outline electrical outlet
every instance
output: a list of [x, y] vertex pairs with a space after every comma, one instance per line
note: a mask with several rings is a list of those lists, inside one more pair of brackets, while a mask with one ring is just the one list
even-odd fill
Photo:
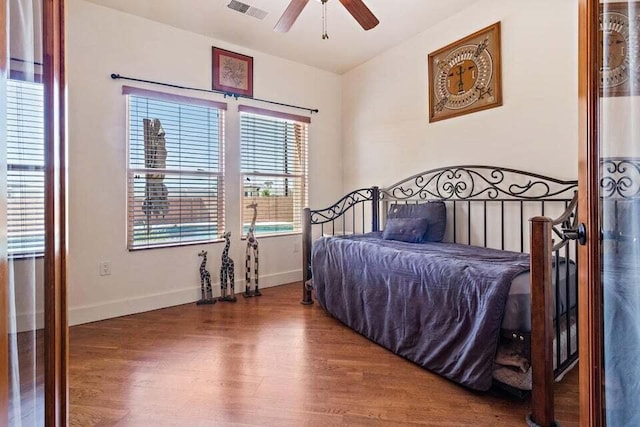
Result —
[[99, 264], [99, 270], [100, 276], [106, 276], [111, 275], [111, 262], [109, 261], [104, 261]]
[[293, 252], [295, 253], [299, 253], [301, 250], [301, 246], [300, 242], [295, 242], [293, 246]]

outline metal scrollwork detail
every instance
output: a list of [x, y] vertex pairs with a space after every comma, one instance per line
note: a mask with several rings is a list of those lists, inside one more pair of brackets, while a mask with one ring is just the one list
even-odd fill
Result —
[[579, 225], [578, 216], [578, 195], [576, 191], [573, 198], [562, 215], [555, 221], [552, 228], [552, 232], [554, 233], [555, 237], [559, 239], [553, 246], [553, 251], [556, 251], [564, 247], [572, 240], [568, 237], [567, 232], [576, 231]]
[[601, 179], [600, 184], [603, 198], [610, 198], [633, 199], [640, 198], [640, 158], [604, 158], [601, 162]]
[[364, 202], [373, 200], [373, 194], [374, 190], [371, 188], [366, 188], [353, 191], [345, 196], [333, 205], [325, 209], [315, 210], [311, 211], [311, 224], [320, 224], [330, 222], [343, 215], [344, 213], [357, 204]]
[[572, 195], [571, 190], [577, 187], [577, 181], [563, 181], [548, 177], [512, 169], [486, 166], [456, 166], [431, 170], [414, 176], [393, 185], [382, 191], [382, 198], [401, 200], [412, 199], [425, 200], [429, 199], [452, 200], [466, 200], [477, 199], [500, 200], [504, 199], [527, 200], [539, 200], [545, 198], [566, 198]]

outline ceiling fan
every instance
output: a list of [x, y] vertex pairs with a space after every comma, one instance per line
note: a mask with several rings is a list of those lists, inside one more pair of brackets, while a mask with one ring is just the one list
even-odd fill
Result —
[[[375, 16], [362, 0], [339, 0], [340, 2], [361, 26], [365, 30], [369, 30], [375, 27], [379, 24], [379, 20]], [[309, 1], [310, 0], [292, 0], [287, 8], [275, 26], [273, 31], [284, 33], [289, 31]], [[327, 0], [320, 0], [325, 6]]]

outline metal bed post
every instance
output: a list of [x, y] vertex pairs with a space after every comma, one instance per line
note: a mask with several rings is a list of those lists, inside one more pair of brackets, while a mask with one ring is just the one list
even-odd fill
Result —
[[303, 293], [302, 297], [301, 304], [305, 305], [309, 305], [313, 304], [310, 284], [311, 276], [311, 247], [312, 243], [311, 218], [311, 212], [310, 208], [304, 208], [302, 212], [302, 232], [303, 240], [302, 244], [303, 258], [303, 274], [302, 289]]
[[380, 203], [379, 205], [380, 196], [379, 187], [375, 186], [372, 189], [372, 232], [379, 231], [380, 227], [379, 215], [380, 213]]

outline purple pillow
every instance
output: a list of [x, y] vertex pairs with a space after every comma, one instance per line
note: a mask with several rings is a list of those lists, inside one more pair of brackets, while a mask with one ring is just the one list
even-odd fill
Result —
[[387, 218], [426, 218], [428, 221], [428, 228], [424, 237], [423, 242], [441, 242], [444, 237], [447, 219], [446, 206], [443, 201], [433, 201], [429, 202], [416, 204], [395, 204], [391, 205], [388, 213]]
[[392, 218], [387, 220], [383, 235], [383, 239], [401, 241], [411, 243], [422, 243], [428, 228], [428, 218]]

